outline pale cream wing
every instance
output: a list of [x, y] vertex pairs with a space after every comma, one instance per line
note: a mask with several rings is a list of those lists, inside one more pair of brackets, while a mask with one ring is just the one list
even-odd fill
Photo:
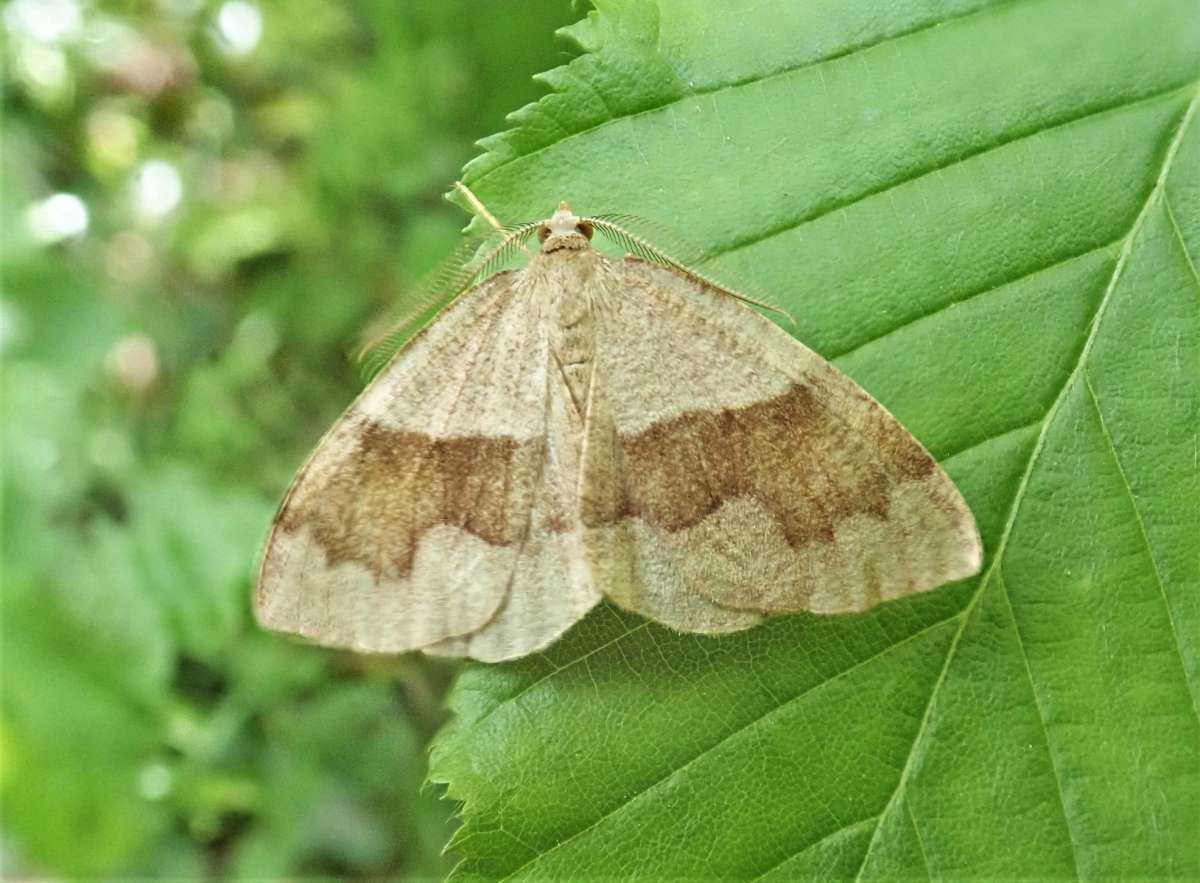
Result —
[[[635, 493], [639, 478], [626, 474], [623, 440], [614, 418], [614, 402], [638, 392], [614, 388], [604, 371], [605, 359], [599, 358], [587, 420], [581, 482], [580, 507], [588, 565], [600, 590], [619, 604], [676, 630], [712, 634], [742, 630], [760, 622], [763, 616], [757, 612], [731, 609], [712, 600], [711, 596], [697, 589], [694, 572], [680, 559], [681, 549], [661, 540], [655, 527], [631, 516], [629, 502]], [[672, 370], [669, 365], [659, 365], [637, 381], [642, 388], [671, 382], [660, 373]], [[644, 347], [644, 341], [605, 341], [610, 348]], [[607, 306], [602, 306], [601, 326], [608, 324]], [[644, 326], [641, 335], [658, 333], [654, 326]], [[681, 493], [693, 493], [692, 487], [680, 487]], [[621, 333], [632, 334], [635, 329], [623, 327]], [[730, 537], [727, 542], [736, 543], [737, 537]]]
[[[569, 507], [562, 478], [547, 466], [546, 344], [535, 303], [522, 288], [519, 272], [495, 276], [460, 297], [392, 360], [329, 432], [295, 480], [279, 512], [266, 545], [255, 600], [256, 615], [264, 627], [302, 635], [321, 643], [372, 652], [399, 652], [435, 644], [488, 627], [523, 593], [545, 594], [544, 586], [561, 587], [566, 616], [574, 615], [566, 536], [550, 527]], [[561, 633], [558, 624], [533, 621], [522, 635], [510, 636], [501, 651], [521, 656], [523, 646], [540, 647]]]
[[[982, 550], [972, 514], [948, 476], [903, 426], [853, 381], [753, 310], [675, 270], [632, 258], [608, 263], [608, 295], [597, 309], [597, 370], [605, 389], [610, 452], [598, 444], [595, 462], [585, 463], [584, 525], [611, 563], [604, 590], [620, 604], [689, 631], [727, 631], [753, 623], [747, 614], [806, 610], [824, 613], [856, 611], [978, 572]], [[728, 619], [692, 615], [698, 599], [729, 611]]]
[[[592, 572], [587, 565], [578, 513], [578, 495], [580, 460], [579, 427], [569, 392], [551, 370], [546, 373], [545, 451], [541, 490], [536, 494], [531, 521], [538, 527], [519, 551], [512, 589], [494, 616], [481, 628], [423, 648], [427, 654], [469, 657], [486, 661], [500, 661], [519, 658], [547, 647], [602, 599]], [[543, 291], [533, 293], [543, 304], [554, 292]]]

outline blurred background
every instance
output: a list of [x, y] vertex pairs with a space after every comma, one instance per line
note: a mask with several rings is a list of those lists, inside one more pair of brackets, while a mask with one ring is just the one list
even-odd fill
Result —
[[453, 246], [467, 216], [442, 199], [479, 138], [504, 128], [504, 115], [541, 94], [529, 76], [566, 62], [570, 51], [552, 33], [584, 12], [568, 0], [277, 2], [249, 0], [8, 0], [3, 6], [3, 285], [0, 294], [3, 429], [2, 698], [0, 705], [0, 870], [5, 878], [441, 878], [453, 860], [441, 855], [454, 809], [424, 785], [427, 741], [443, 721], [442, 698], [454, 667], [417, 658], [369, 659], [299, 645], [257, 632], [248, 613], [253, 566], [271, 516], [294, 470], [362, 384], [350, 354], [361, 331]]

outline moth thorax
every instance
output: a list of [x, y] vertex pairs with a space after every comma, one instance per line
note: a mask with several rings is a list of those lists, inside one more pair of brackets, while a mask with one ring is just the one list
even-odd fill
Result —
[[566, 251], [580, 251], [590, 248], [590, 242], [588, 238], [577, 232], [568, 232], [560, 234], [551, 234], [542, 241], [541, 250], [543, 254]]

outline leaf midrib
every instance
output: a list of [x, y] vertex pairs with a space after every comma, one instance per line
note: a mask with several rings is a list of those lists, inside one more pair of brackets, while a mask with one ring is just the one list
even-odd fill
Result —
[[[874, 819], [875, 825], [856, 877], [860, 879], [880, 838], [884, 823], [903, 797], [941, 689], [967, 627], [993, 577], [1001, 578], [1003, 561], [1021, 505], [1051, 429], [1067, 394], [1083, 375], [1109, 303], [1121, 280], [1135, 244], [1152, 209], [1165, 195], [1165, 186], [1180, 145], [1200, 102], [1199, 89], [1182, 114], [1166, 150], [1157, 176], [1129, 230], [1123, 238], [1120, 253], [1103, 296], [1089, 321], [1089, 331], [1076, 362], [1054, 401], [1040, 422], [1041, 428], [1013, 497], [1002, 533], [988, 567], [967, 604], [958, 612], [919, 631], [767, 710], [753, 720], [726, 734], [695, 757], [672, 769], [590, 823], [539, 853], [503, 878], [507, 880], [593, 829], [661, 782], [682, 770], [742, 731], [789, 704], [908, 642], [956, 618], [961, 621], [948, 647], [945, 660], [934, 684], [895, 789], [881, 812]], [[477, 725], [497, 710], [587, 656], [549, 673], [497, 705], [472, 726]], [[1032, 672], [1027, 666], [1038, 716], [1045, 735], [1052, 769], [1058, 775], [1045, 718], [1037, 701]], [[760, 877], [811, 847], [811, 843], [762, 872]], [[612, 639], [604, 646], [610, 646], [641, 629], [640, 625]], [[1058, 794], [1069, 833], [1072, 824], [1059, 787]], [[1024, 655], [1024, 642], [1014, 615], [1014, 631]], [[1075, 839], [1071, 837], [1071, 847], [1077, 875], [1079, 868]], [[1186, 666], [1182, 675], [1187, 680]]]
[[[918, 747], [922, 743], [936, 699], [973, 611], [990, 583], [993, 573], [1000, 570], [1022, 501], [1050, 430], [1067, 393], [1083, 372], [1102, 323], [1105, 311], [1128, 263], [1134, 244], [1157, 198], [1161, 197], [1175, 157], [1200, 100], [1199, 89], [1183, 113], [1167, 149], [1158, 175], [1127, 235], [1106, 290], [1090, 322], [1090, 331], [1075, 366], [1042, 422], [1042, 426], [1011, 504], [1008, 517], [990, 564], [971, 599], [960, 614], [962, 622], [948, 650], [945, 664], [933, 687], [927, 707], [893, 795], [879, 818], [855, 879], [860, 879], [883, 828], [883, 823], [898, 799], [903, 795]], [[1018, 626], [1014, 631], [1025, 650]], [[1187, 680], [1186, 666], [1183, 675]]]

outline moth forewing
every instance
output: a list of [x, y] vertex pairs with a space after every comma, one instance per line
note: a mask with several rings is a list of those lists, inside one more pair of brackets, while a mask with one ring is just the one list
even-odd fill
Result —
[[546, 353], [528, 300], [511, 297], [515, 273], [507, 270], [464, 292], [404, 346], [349, 407], [298, 473], [275, 519], [264, 552], [255, 601], [256, 615], [264, 626], [364, 652], [399, 652], [426, 647], [480, 629], [492, 620], [506, 602], [510, 588], [523, 586], [513, 573], [535, 500], [530, 490], [542, 472], [541, 450], [545, 434], [541, 397], [532, 391], [546, 386]]
[[[462, 289], [421, 334], [409, 337], [320, 445], [293, 484], [268, 539], [255, 606], [263, 625], [358, 650], [396, 652], [410, 649], [496, 661], [543, 649], [603, 597], [677, 630], [715, 634], [748, 628], [768, 615], [802, 610], [833, 613], [859, 610], [978, 572], [982, 550], [971, 513], [945, 472], [896, 419], [852, 380], [754, 310], [737, 293], [708, 281], [611, 219], [578, 217], [564, 203], [551, 218], [500, 238], [504, 249], [536, 232], [542, 248], [525, 266], [476, 281], [494, 257], [483, 257]], [[595, 230], [635, 244], [643, 258], [612, 259], [591, 247]]]
[[769, 297], [747, 291], [744, 281], [734, 287], [723, 278], [728, 272], [721, 266], [719, 258], [710, 251], [702, 249], [665, 225], [630, 214], [606, 214], [587, 218], [602, 235], [631, 254], [676, 270], [704, 285], [746, 304], [778, 315], [795, 326], [795, 318], [789, 311], [771, 301]]
[[493, 230], [483, 235], [467, 237], [432, 270], [423, 276], [404, 297], [397, 312], [378, 328], [365, 335], [357, 354], [365, 379], [371, 379], [395, 355], [414, 334], [435, 318], [445, 306], [471, 287], [485, 280], [508, 264], [536, 229], [538, 223], [532, 222]]

